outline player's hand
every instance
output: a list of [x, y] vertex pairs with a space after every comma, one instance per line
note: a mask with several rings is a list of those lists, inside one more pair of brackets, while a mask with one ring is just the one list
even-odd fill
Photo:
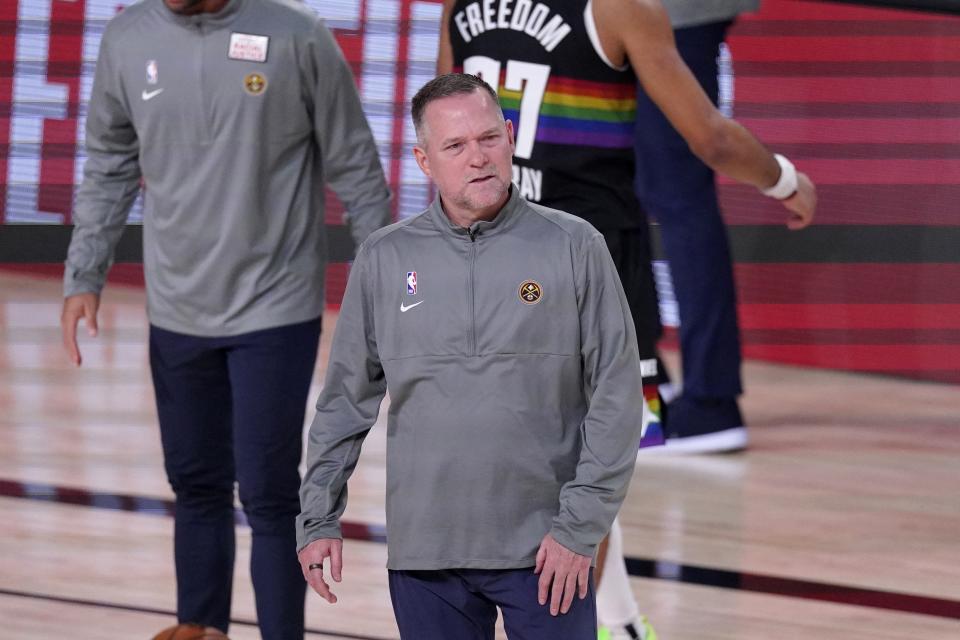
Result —
[[542, 540], [537, 554], [535, 572], [540, 576], [538, 584], [538, 604], [545, 605], [550, 599], [550, 612], [552, 616], [567, 613], [571, 607], [575, 592], [581, 600], [587, 597], [590, 573], [591, 557], [579, 555], [563, 546], [548, 534]]
[[797, 176], [798, 180], [797, 191], [793, 196], [783, 201], [784, 206], [791, 212], [787, 222], [787, 227], [792, 230], [800, 230], [810, 225], [813, 220], [817, 202], [816, 187], [806, 174], [798, 172]]
[[97, 316], [100, 299], [98, 294], [92, 293], [82, 293], [65, 298], [62, 309], [61, 320], [62, 337], [63, 345], [72, 363], [77, 366], [81, 365], [82, 359], [76, 338], [78, 321], [84, 318], [88, 334], [94, 338], [98, 332]]
[[312, 542], [299, 552], [298, 557], [305, 580], [316, 593], [332, 604], [337, 602], [337, 598], [324, 579], [324, 562], [329, 557], [330, 574], [335, 582], [341, 582], [342, 560], [342, 539], [321, 538]]

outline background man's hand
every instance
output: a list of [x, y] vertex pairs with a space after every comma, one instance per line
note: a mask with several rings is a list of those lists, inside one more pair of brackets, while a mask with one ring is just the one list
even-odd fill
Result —
[[802, 229], [812, 224], [817, 202], [816, 188], [807, 175], [801, 172], [798, 176], [798, 184], [796, 193], [782, 203], [791, 213], [787, 223], [788, 228], [792, 230]]
[[69, 358], [74, 365], [80, 366], [82, 360], [76, 338], [77, 326], [80, 318], [84, 318], [88, 333], [91, 337], [95, 337], [98, 332], [97, 316], [100, 299], [98, 294], [92, 293], [82, 293], [65, 298], [63, 305], [61, 317], [62, 341]]
[[591, 561], [592, 557], [579, 555], [563, 546], [548, 534], [542, 540], [537, 554], [535, 572], [540, 576], [538, 584], [538, 600], [541, 605], [546, 605], [549, 594], [551, 615], [566, 614], [570, 609], [575, 593], [583, 600], [588, 592]]
[[337, 602], [337, 597], [330, 589], [323, 576], [325, 559], [330, 558], [330, 573], [335, 582], [341, 582], [342, 558], [342, 540], [324, 538], [313, 541], [301, 550], [298, 555], [303, 575], [306, 581], [316, 593], [332, 604]]

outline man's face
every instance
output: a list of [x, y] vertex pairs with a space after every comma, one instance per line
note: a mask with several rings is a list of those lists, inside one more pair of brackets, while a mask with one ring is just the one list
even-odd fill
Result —
[[422, 171], [436, 183], [447, 213], [459, 213], [471, 219], [490, 219], [506, 201], [511, 181], [511, 164], [514, 147], [512, 124], [504, 121], [499, 107], [485, 90], [478, 89], [473, 92], [439, 99], [428, 104], [423, 114], [422, 127], [422, 144], [414, 148], [415, 157]]

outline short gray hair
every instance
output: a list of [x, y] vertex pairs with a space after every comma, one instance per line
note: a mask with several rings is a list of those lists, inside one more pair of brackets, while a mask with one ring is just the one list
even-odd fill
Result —
[[422, 136], [423, 126], [423, 117], [428, 104], [436, 100], [457, 95], [470, 94], [479, 89], [484, 90], [499, 107], [499, 102], [496, 92], [486, 81], [482, 80], [479, 76], [461, 73], [448, 73], [436, 77], [425, 84], [412, 99], [412, 118], [419, 144], [425, 143]]

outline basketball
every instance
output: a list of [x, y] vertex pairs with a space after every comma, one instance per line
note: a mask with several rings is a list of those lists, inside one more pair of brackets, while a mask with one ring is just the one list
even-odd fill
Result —
[[152, 640], [229, 640], [227, 636], [220, 631], [212, 627], [207, 627], [197, 624], [179, 624], [160, 631], [154, 636]]

